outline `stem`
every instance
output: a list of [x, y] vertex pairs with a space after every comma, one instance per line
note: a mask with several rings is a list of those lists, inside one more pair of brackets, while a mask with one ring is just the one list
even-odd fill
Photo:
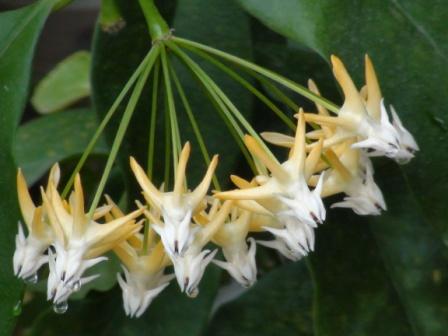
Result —
[[202, 69], [184, 53], [179, 50], [177, 47], [174, 52], [178, 57], [201, 83], [213, 105], [224, 121], [231, 134], [234, 138], [253, 172], [257, 175], [257, 170], [254, 165], [254, 162], [243, 142], [244, 133], [230, 112], [227, 107], [216, 93], [210, 84], [206, 75]]
[[181, 150], [181, 144], [179, 126], [177, 119], [174, 97], [172, 89], [170, 76], [169, 72], [168, 59], [166, 53], [165, 47], [163, 45], [161, 48], [161, 56], [166, 95], [168, 106], [169, 117], [171, 130], [172, 140], [173, 164], [175, 177], [177, 172], [177, 166], [179, 159], [179, 154]]
[[97, 207], [109, 176], [123, 139], [130, 121], [148, 77], [161, 49], [157, 45], [153, 47], [154, 51], [148, 61], [145, 69], [143, 73], [140, 77], [129, 100], [128, 104], [122, 118], [115, 138], [102, 176], [89, 211], [89, 216], [91, 219]]
[[129, 91], [132, 86], [136, 81], [155, 52], [153, 47], [137, 68], [123, 88], [122, 90], [106, 114], [86, 148], [70, 177], [62, 193], [62, 197], [65, 198], [72, 186], [76, 175], [79, 173], [88, 157], [94, 148], [102, 133], [110, 120]]
[[220, 69], [248, 90], [276, 114], [290, 129], [295, 130], [295, 125], [286, 114], [282, 111], [265, 95], [259, 90], [253, 86], [253, 85], [230, 68], [210, 55], [198, 49], [191, 50], [200, 56]]
[[139, 0], [140, 6], [144, 14], [148, 27], [150, 35], [153, 41], [159, 40], [170, 33], [170, 30], [168, 25], [161, 15], [154, 3], [154, 0]]
[[171, 133], [169, 115], [167, 112], [168, 107], [165, 104], [165, 115], [164, 113], [165, 119], [164, 117], [165, 125], [165, 158], [164, 169], [165, 167], [164, 176], [164, 189], [168, 191], [170, 179], [170, 170], [169, 165], [170, 167], [171, 147]]
[[[195, 118], [188, 100], [181, 84], [179, 80], [173, 67], [171, 69], [172, 77], [186, 112], [194, 132], [197, 140], [205, 162], [208, 167], [211, 161], [209, 152], [208, 151], [204, 140], [197, 122]], [[221, 188], [218, 180], [216, 174], [213, 174], [213, 180], [214, 188], [217, 190], [221, 190]]]
[[101, 6], [99, 22], [103, 30], [112, 32], [124, 27], [125, 23], [120, 11], [120, 8], [118, 7], [117, 0], [101, 0]]
[[264, 142], [238, 109], [227, 96], [211, 78], [187, 55], [181, 50], [173, 43], [167, 41], [167, 43], [174, 51], [184, 55], [191, 63], [197, 67], [208, 84], [211, 87], [233, 115], [243, 126], [250, 135], [256, 140], [257, 140], [262, 147], [274, 161], [280, 164], [276, 158], [265, 144]]
[[266, 69], [253, 63], [214, 48], [195, 42], [183, 38], [173, 37], [173, 41], [183, 45], [190, 49], [199, 49], [215, 55], [246, 68], [250, 69], [275, 81], [297, 93], [323, 106], [329, 110], [337, 114], [340, 108], [336, 105], [328, 100], [315, 94], [303, 86], [272, 71]]
[[160, 64], [158, 61], [155, 65], [153, 86], [152, 97], [151, 115], [150, 122], [149, 140], [148, 151], [148, 159], [147, 170], [148, 176], [151, 180], [152, 176], [154, 163], [154, 156], [155, 140], [156, 128], [157, 116], [158, 96], [159, 78], [160, 70]]

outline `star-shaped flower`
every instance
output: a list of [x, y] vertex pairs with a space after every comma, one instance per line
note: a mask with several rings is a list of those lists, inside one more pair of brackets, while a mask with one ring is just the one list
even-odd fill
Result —
[[313, 173], [314, 169], [320, 158], [322, 142], [320, 140], [307, 157], [305, 146], [305, 121], [303, 112], [300, 112], [298, 118], [298, 125], [294, 142], [288, 160], [281, 164], [271, 155], [265, 151], [255, 139], [249, 136], [245, 136], [245, 143], [251, 153], [265, 165], [272, 174], [268, 176], [257, 177], [257, 181], [262, 185], [255, 187], [217, 193], [215, 197], [222, 199], [237, 200], [255, 200], [275, 215], [283, 214], [295, 217], [299, 221], [314, 227], [325, 220], [325, 209], [320, 196], [322, 183], [317, 184], [316, 188], [311, 191], [308, 186], [307, 182]]
[[[97, 223], [94, 218], [90, 218], [84, 211], [84, 197], [79, 173], [75, 179], [74, 190], [67, 203], [62, 200], [54, 184], [50, 182], [50, 192], [48, 196], [43, 189], [40, 189], [49, 220], [55, 234], [55, 240], [53, 244], [56, 253], [54, 267], [50, 271], [48, 283], [48, 298], [52, 299], [54, 303], [62, 302], [75, 290], [81, 286], [83, 281], [82, 277], [85, 271], [98, 263], [107, 259], [104, 254], [141, 229], [141, 223], [136, 224], [134, 219], [141, 214], [141, 210], [135, 211], [125, 216], [104, 224]], [[96, 216], [102, 217], [111, 209], [106, 207], [102, 214]]]
[[130, 161], [131, 167], [148, 203], [162, 213], [163, 221], [160, 225], [154, 225], [153, 228], [160, 236], [167, 252], [172, 256], [181, 255], [188, 249], [194, 239], [195, 232], [190, 224], [192, 217], [201, 210], [215, 170], [218, 162], [218, 156], [214, 156], [202, 181], [193, 191], [186, 190], [186, 179], [185, 172], [190, 153], [190, 145], [187, 141], [180, 155], [176, 172], [174, 190], [171, 192], [161, 192], [155, 187], [139, 164], [131, 157]]
[[[333, 55], [331, 59], [333, 66], [333, 72], [344, 93], [345, 98], [344, 103], [339, 112], [337, 117], [306, 113], [306, 120], [321, 125], [333, 126], [337, 128], [333, 136], [324, 141], [323, 148], [329, 148], [332, 146], [354, 137], [358, 138], [358, 141], [352, 145], [355, 148], [365, 149], [370, 151], [374, 151], [376, 155], [384, 155], [391, 158], [395, 158], [400, 148], [399, 135], [396, 130], [390, 122], [387, 112], [379, 106], [374, 108], [372, 103], [366, 103], [357, 89], [343, 64], [340, 59]], [[369, 113], [376, 114], [374, 117]]]
[[[52, 243], [54, 239], [54, 235], [50, 225], [49, 225], [45, 210], [42, 206], [36, 206], [30, 196], [26, 182], [21, 170], [19, 169], [17, 175], [17, 190], [19, 203], [23, 218], [28, 231], [28, 236], [26, 237], [21, 223], [19, 222], [18, 228], [19, 228], [16, 238], [16, 248], [13, 259], [14, 272], [17, 277], [24, 279], [28, 279], [32, 281], [37, 280], [37, 273], [41, 266], [48, 262], [48, 257], [45, 253], [48, 248]], [[59, 181], [60, 175], [59, 165], [55, 164], [51, 169], [48, 180], [57, 185]]]

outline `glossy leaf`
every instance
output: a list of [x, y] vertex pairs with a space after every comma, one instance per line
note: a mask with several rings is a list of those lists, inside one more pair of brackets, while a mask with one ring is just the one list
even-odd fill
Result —
[[[97, 118], [94, 112], [90, 109], [77, 109], [63, 112], [38, 118], [23, 125], [19, 128], [15, 145], [15, 154], [18, 164], [23, 170], [29, 184], [31, 185], [46, 173], [53, 163], [82, 154], [98, 126]], [[109, 149], [102, 137], [92, 154], [107, 154]]]
[[89, 77], [91, 58], [90, 53], [85, 51], [80, 51], [71, 55], [63, 60], [38, 83], [31, 99], [34, 108], [41, 114], [47, 114], [62, 110], [70, 106], [80, 100], [90, 95], [90, 81]]
[[16, 199], [15, 182], [16, 168], [13, 156], [13, 144], [16, 129], [25, 105], [30, 77], [32, 60], [37, 39], [54, 1], [43, 0], [25, 8], [0, 14], [0, 111], [1, 115], [0, 132], [0, 169], [1, 173], [0, 184], [0, 192], [2, 196], [0, 204], [1, 229], [0, 240], [0, 263], [3, 270], [0, 274], [0, 335], [9, 335], [14, 323], [13, 309], [20, 298], [23, 286], [21, 282], [15, 279], [12, 270], [12, 261], [14, 249], [14, 239], [17, 229], [17, 222], [20, 216]]
[[239, 335], [252, 336], [285, 335], [308, 336], [314, 335], [313, 328], [313, 285], [305, 261], [294, 263], [289, 263], [263, 275], [255, 285], [237, 299], [221, 307], [214, 316], [205, 335], [222, 336]]
[[[446, 41], [441, 38], [448, 13], [441, 4], [431, 7], [432, 15], [418, 11], [424, 5], [420, 0], [409, 3], [402, 1], [387, 3], [370, 1], [366, 3], [330, 1], [307, 2], [298, 0], [273, 1], [237, 0], [241, 5], [272, 29], [314, 50], [326, 60], [332, 52], [340, 55], [360, 85], [363, 79], [363, 55], [366, 51], [373, 58], [387, 102], [395, 105], [403, 121], [416, 136], [422, 150], [408, 166], [398, 168], [391, 163], [378, 169], [378, 181], [383, 187], [390, 211], [377, 218], [352, 218], [345, 210], [331, 215], [330, 225], [319, 230], [317, 239], [318, 249], [312, 260], [316, 270], [320, 306], [318, 319], [319, 333], [324, 335], [355, 334], [392, 334], [440, 335], [447, 328], [445, 316], [448, 300], [442, 294], [447, 284], [442, 274], [446, 273], [447, 251], [441, 241], [446, 241], [447, 223], [447, 210], [443, 201], [447, 185], [446, 130], [444, 126], [446, 114], [442, 114], [446, 101], [443, 91], [446, 86], [446, 75], [440, 73], [446, 70]], [[382, 324], [388, 318], [390, 331], [382, 330], [377, 322], [383, 310]], [[367, 231], [369, 222], [373, 234]], [[381, 266], [380, 255], [385, 266]], [[326, 84], [333, 81], [328, 77]]]

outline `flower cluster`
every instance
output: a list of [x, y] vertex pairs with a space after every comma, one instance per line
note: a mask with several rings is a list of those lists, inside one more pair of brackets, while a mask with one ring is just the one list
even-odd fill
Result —
[[[145, 204], [136, 201], [138, 209], [126, 215], [107, 195], [105, 204], [88, 213], [84, 209], [84, 197], [79, 174], [75, 178], [73, 192], [66, 200], [57, 191], [60, 174], [58, 164], [51, 169], [46, 189], [41, 188], [41, 205], [36, 206], [31, 198], [23, 176], [19, 169], [17, 180], [20, 207], [28, 233], [27, 237], [20, 222], [14, 258], [14, 273], [21, 278], [32, 282], [41, 266], [49, 263], [48, 297], [55, 305], [64, 302], [84, 284], [94, 280], [98, 275], [85, 276], [85, 271], [106, 259], [105, 254], [112, 250], [122, 262], [123, 274], [116, 277], [122, 290], [125, 313], [133, 318], [141, 316], [156, 296], [175, 278], [182, 292], [192, 298], [198, 295], [200, 282], [208, 265], [212, 263], [224, 269], [242, 286], [248, 287], [254, 284], [257, 277], [256, 254], [257, 244], [276, 250], [287, 258], [296, 262], [314, 250], [316, 228], [326, 220], [326, 211], [323, 198], [337, 194], [344, 194], [343, 200], [333, 204], [331, 208], [349, 208], [359, 215], [378, 215], [387, 208], [382, 193], [375, 181], [371, 156], [385, 156], [401, 163], [408, 162], [419, 148], [413, 137], [403, 126], [395, 110], [391, 107], [392, 122], [386, 108], [372, 63], [367, 56], [365, 60], [366, 84], [361, 90], [357, 89], [342, 62], [333, 55], [332, 60], [334, 76], [344, 92], [345, 100], [337, 115], [333, 115], [323, 106], [316, 103], [317, 113], [306, 112], [301, 108], [295, 116], [298, 124], [294, 135], [266, 132], [260, 135], [267, 143], [287, 148], [286, 160], [280, 161], [259, 137], [244, 135], [243, 142], [256, 163], [257, 173], [250, 181], [232, 174], [231, 179], [237, 189], [208, 193], [218, 162], [218, 156], [213, 157], [201, 182], [191, 191], [187, 185], [186, 171], [191, 149], [188, 142], [184, 145], [176, 164], [173, 190], [167, 191], [163, 185], [159, 189], [137, 161], [131, 157], [130, 166], [141, 189]], [[250, 235], [265, 231], [273, 236], [272, 240], [257, 240]], [[309, 90], [319, 97], [319, 91], [315, 83], [309, 80]], [[222, 250], [222, 257], [218, 257], [218, 249]]]

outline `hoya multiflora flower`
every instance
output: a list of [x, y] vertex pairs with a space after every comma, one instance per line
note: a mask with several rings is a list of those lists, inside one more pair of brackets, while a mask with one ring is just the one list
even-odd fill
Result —
[[[49, 195], [41, 188], [41, 192], [48, 218], [54, 231], [55, 239], [52, 245], [55, 250], [53, 267], [50, 267], [50, 273], [48, 281], [48, 298], [57, 303], [66, 300], [69, 295], [87, 281], [82, 277], [85, 271], [98, 263], [108, 259], [103, 255], [118, 244], [141, 229], [141, 225], [135, 223], [134, 219], [141, 214], [141, 210], [134, 211], [128, 215], [118, 218], [104, 224], [100, 224], [96, 220], [104, 216], [111, 208], [106, 207], [91, 218], [84, 210], [84, 197], [80, 178], [78, 174], [75, 179], [74, 190], [67, 203], [61, 198], [54, 184], [50, 182], [50, 191]], [[88, 280], [94, 280], [91, 276]]]
[[[360, 94], [340, 59], [332, 55], [333, 72], [335, 77], [342, 89], [345, 97], [344, 104], [340, 109], [337, 117], [327, 116], [319, 114], [306, 114], [307, 121], [314, 122], [321, 125], [330, 125], [336, 128], [334, 134], [329, 138], [325, 139], [323, 148], [327, 148], [351, 138], [356, 137], [358, 141], [352, 144], [353, 148], [357, 148], [364, 149], [370, 152], [370, 155], [381, 156], [386, 156], [397, 160], [402, 161], [403, 156], [407, 157], [418, 149], [416, 145], [415, 140], [411, 141], [407, 137], [403, 136], [404, 132], [400, 130], [396, 120], [394, 125], [391, 123], [381, 95], [375, 72], [369, 58], [366, 56], [366, 87]], [[409, 152], [406, 156], [403, 151]]]
[[[25, 179], [21, 170], [19, 169], [17, 175], [17, 188], [19, 204], [26, 227], [28, 231], [28, 236], [26, 237], [21, 221], [18, 225], [19, 229], [16, 239], [16, 248], [13, 259], [14, 273], [20, 278], [34, 282], [37, 281], [37, 273], [41, 266], [48, 262], [48, 257], [45, 253], [54, 240], [54, 235], [45, 210], [42, 205], [36, 206], [33, 201], [29, 193]], [[56, 163], [51, 169], [48, 180], [54, 185], [58, 185], [60, 177], [60, 172], [59, 167]]]
[[230, 213], [213, 236], [212, 241], [221, 248], [226, 261], [214, 260], [213, 262], [220, 267], [228, 271], [229, 273], [237, 282], [246, 287], [250, 287], [256, 280], [257, 270], [255, 257], [256, 249], [256, 244], [254, 238], [248, 236], [250, 228], [252, 214], [250, 211], [239, 208], [235, 206], [230, 202], [222, 203], [216, 199], [212, 201], [210, 211], [204, 212], [197, 216], [197, 221], [207, 225], [221, 215], [222, 207], [232, 207]]
[[191, 224], [192, 216], [199, 212], [204, 205], [204, 200], [210, 185], [215, 170], [218, 162], [218, 156], [214, 156], [202, 181], [193, 191], [188, 191], [186, 188], [185, 172], [190, 154], [190, 145], [187, 141], [180, 155], [175, 178], [174, 190], [170, 192], [163, 192], [157, 189], [137, 162], [132, 157], [130, 160], [131, 167], [148, 203], [160, 211], [163, 219], [163, 225], [154, 225], [153, 228], [159, 234], [168, 253], [172, 256], [182, 255], [189, 247], [194, 239], [196, 231]]
[[305, 141], [305, 120], [302, 111], [298, 117], [298, 124], [295, 138], [288, 159], [281, 164], [272, 155], [262, 148], [256, 140], [249, 136], [245, 136], [245, 143], [251, 153], [263, 163], [270, 172], [270, 175], [257, 175], [256, 180], [260, 185], [253, 187], [218, 193], [214, 196], [222, 199], [241, 200], [251, 200], [257, 202], [272, 213], [281, 224], [280, 228], [267, 226], [263, 229], [272, 233], [278, 241], [283, 243], [287, 249], [292, 250], [294, 255], [305, 255], [314, 248], [314, 236], [313, 229], [323, 222], [326, 216], [326, 211], [321, 198], [323, 175], [320, 175], [319, 182], [313, 191], [309, 188], [308, 181], [313, 174], [316, 166], [320, 159], [322, 142], [321, 140], [307, 156]]

